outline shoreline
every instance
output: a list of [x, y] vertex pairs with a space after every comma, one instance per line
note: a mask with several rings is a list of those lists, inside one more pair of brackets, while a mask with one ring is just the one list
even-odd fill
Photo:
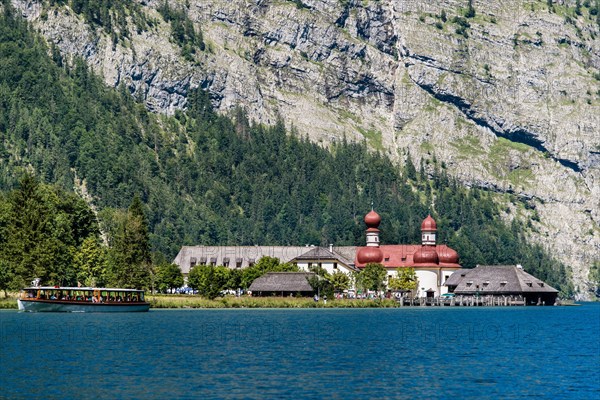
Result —
[[[468, 307], [473, 309], [473, 306], [454, 307], [448, 306], [424, 306], [416, 305], [412, 306], [402, 305], [394, 299], [336, 299], [316, 302], [311, 298], [279, 297], [222, 297], [212, 300], [207, 299], [194, 295], [146, 295], [146, 299], [151, 305], [150, 309], [174, 310], [179, 309], [321, 309], [326, 308], [330, 309], [371, 308], [463, 308]], [[17, 296], [10, 296], [6, 298], [0, 298], [0, 310], [17, 310]], [[564, 302], [560, 307], [574, 306], [582, 305], [574, 302]], [[500, 308], [523, 308], [523, 306], [504, 307]], [[475, 306], [475, 308], [490, 308], [490, 306]], [[538, 306], [527, 306], [527, 308], [538, 308]]]

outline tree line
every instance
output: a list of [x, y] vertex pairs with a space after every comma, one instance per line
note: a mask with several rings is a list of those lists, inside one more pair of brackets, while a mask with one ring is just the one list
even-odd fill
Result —
[[101, 286], [131, 288], [153, 288], [161, 289], [183, 286], [183, 278], [178, 267], [165, 262], [154, 265], [151, 255], [147, 222], [139, 198], [135, 197], [128, 209], [115, 211], [105, 229], [105, 241], [100, 234], [100, 227], [96, 216], [84, 200], [72, 192], [65, 192], [55, 185], [42, 184], [29, 173], [20, 182], [19, 188], [0, 196], [0, 290], [16, 290], [29, 285], [34, 278], [39, 278], [42, 284], [68, 286]]

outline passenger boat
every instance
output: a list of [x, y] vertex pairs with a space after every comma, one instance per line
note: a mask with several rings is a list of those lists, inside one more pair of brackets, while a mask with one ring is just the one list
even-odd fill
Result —
[[150, 304], [144, 300], [144, 290], [113, 288], [71, 287], [49, 286], [33, 286], [22, 289], [17, 301], [19, 310], [30, 312], [145, 312], [149, 310]]

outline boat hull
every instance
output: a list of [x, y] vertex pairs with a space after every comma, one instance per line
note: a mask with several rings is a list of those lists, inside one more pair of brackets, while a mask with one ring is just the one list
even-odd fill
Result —
[[32, 300], [18, 299], [18, 310], [26, 312], [99, 312], [103, 313], [110, 312], [148, 312], [150, 305], [149, 303], [98, 303], [86, 302], [68, 301], [46, 300]]

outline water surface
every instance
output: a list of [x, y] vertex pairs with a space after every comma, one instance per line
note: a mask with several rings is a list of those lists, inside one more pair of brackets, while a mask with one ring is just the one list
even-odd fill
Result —
[[484, 397], [511, 398], [600, 399], [600, 305], [588, 304], [579, 307], [449, 308], [248, 310], [152, 310], [147, 313], [113, 314], [73, 314], [0, 312], [0, 398], [243, 398], [479, 398]]

